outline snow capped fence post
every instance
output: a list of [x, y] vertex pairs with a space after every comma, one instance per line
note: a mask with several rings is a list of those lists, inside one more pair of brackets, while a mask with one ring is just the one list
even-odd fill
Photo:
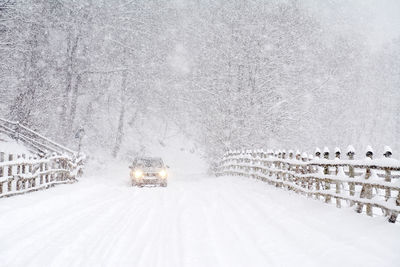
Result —
[[[315, 182], [315, 186], [317, 193], [315, 194], [315, 198], [318, 199], [320, 198], [320, 182], [319, 180], [314, 178]], [[320, 159], [321, 153], [320, 149], [317, 147], [315, 151], [315, 157], [316, 159]], [[322, 171], [320, 166], [317, 166], [317, 173], [323, 172]]]
[[[22, 179], [20, 178], [19, 178], [17, 179], [16, 180], [16, 189], [17, 191], [21, 189], [22, 189], [23, 183]], [[20, 173], [20, 165], [18, 164], [16, 166], [16, 173], [17, 177], [20, 177], [18, 176]], [[20, 155], [16, 155], [18, 156], [16, 157], [18, 162], [19, 162], [19, 161], [21, 157]]]
[[[364, 184], [361, 189], [360, 198], [372, 199], [372, 186], [369, 184]], [[372, 149], [369, 145], [366, 150], [366, 159], [368, 159], [372, 160], [373, 158], [373, 151]], [[371, 170], [369, 166], [366, 166], [366, 169], [364, 177], [366, 181], [370, 178], [371, 174]], [[366, 203], [366, 212], [368, 216], [372, 216], [372, 207], [370, 203]], [[357, 209], [357, 213], [362, 213], [363, 205], [364, 204], [359, 203]]]
[[[40, 182], [41, 184], [46, 183], [45, 176], [43, 173], [44, 171], [44, 164], [46, 163], [39, 163], [40, 178]], [[37, 157], [35, 157], [35, 160], [37, 160]]]
[[[387, 146], [385, 146], [384, 149], [384, 154], [383, 154], [385, 158], [391, 158], [392, 152], [391, 148]], [[385, 168], [385, 182], [391, 182], [391, 172], [390, 168]], [[391, 195], [391, 189], [387, 187], [385, 190], [385, 200], [387, 201], [390, 199]], [[390, 222], [391, 216], [389, 210], [385, 210], [385, 214], [386, 216], [390, 216], [389, 218], [389, 222]]]
[[[347, 149], [347, 155], [349, 160], [354, 160], [355, 150], [353, 146], [349, 145]], [[355, 195], [355, 184], [351, 182], [349, 182], [349, 192], [351, 197], [354, 197]], [[352, 180], [355, 176], [355, 174], [353, 165], [349, 165], [349, 171], [348, 175]], [[354, 205], [354, 201], [351, 200], [350, 202], [350, 206], [352, 206]]]
[[[303, 175], [301, 179], [301, 184], [302, 188], [307, 189], [309, 188], [309, 181], [308, 179], [304, 177], [308, 172], [308, 167], [307, 165], [303, 165], [301, 169], [301, 174]], [[306, 163], [308, 160], [308, 156], [306, 152], [304, 152], [301, 154], [301, 158], [302, 162]], [[309, 193], [305, 194], [309, 197], [311, 197], [311, 194]]]
[[281, 160], [282, 158], [282, 152], [279, 150], [278, 149], [277, 156], [276, 167], [278, 171], [276, 172], [276, 176], [277, 182], [275, 184], [276, 187], [280, 187], [280, 183], [279, 180], [282, 180], [282, 172], [280, 171], [282, 168], [282, 164], [283, 164]]
[[[57, 166], [56, 153], [52, 153], [51, 157], [53, 158], [50, 162], [50, 166], [51, 170], [53, 170], [57, 169]], [[56, 181], [56, 175], [58, 175], [54, 172], [51, 172], [50, 177], [52, 183], [55, 179]]]
[[[324, 159], [329, 160], [329, 150], [326, 146], [324, 149], [324, 154], [323, 152]], [[325, 190], [330, 190], [330, 182], [329, 180], [325, 178]], [[324, 168], [324, 175], [329, 175], [330, 173], [329, 169], [329, 165], [325, 165]], [[331, 196], [329, 195], [325, 195], [325, 201], [326, 203], [330, 203], [331, 201]]]
[[[31, 174], [32, 170], [32, 164], [30, 163], [32, 159], [32, 158], [30, 155], [28, 158], [28, 163], [27, 163], [25, 168], [26, 174]], [[30, 188], [35, 187], [36, 185], [36, 177], [33, 177], [29, 179], [30, 181]]]
[[282, 150], [282, 161], [280, 167], [281, 165], [280, 172], [281, 182], [280, 187], [285, 188], [285, 181], [289, 180], [288, 179], [288, 175], [287, 171], [289, 167], [289, 165], [286, 159], [288, 158], [288, 155], [285, 150]]
[[[301, 159], [301, 154], [299, 150], [297, 150], [296, 153], [295, 157], [296, 161], [295, 170], [296, 174], [298, 174], [302, 171], [300, 171], [300, 167], [298, 163]], [[296, 185], [299, 185], [299, 180], [300, 180], [299, 178], [295, 176], [294, 178], [295, 180]]]
[[[313, 194], [311, 193], [313, 189], [314, 183], [314, 178], [308, 176], [307, 180], [308, 182], [308, 188], [309, 192], [308, 196], [311, 197], [313, 197]], [[309, 174], [313, 174], [315, 173], [314, 166], [310, 164], [308, 164], [307, 172], [305, 172]], [[308, 160], [309, 162], [313, 160], [313, 155], [311, 154], [308, 155]]]
[[[343, 178], [345, 177], [344, 173], [343, 168], [342, 166], [336, 166], [336, 174], [337, 178]], [[338, 162], [340, 161], [341, 151], [339, 148], [335, 148], [335, 158]], [[337, 180], [335, 184], [336, 188], [336, 192], [335, 193], [339, 196], [341, 192], [340, 187], [341, 187], [341, 183], [338, 181]], [[336, 197], [336, 206], [337, 208], [341, 208], [341, 199], [338, 197]]]
[[[354, 148], [350, 145], [347, 149], [348, 160], [341, 160], [342, 155], [339, 148], [335, 148], [334, 158], [329, 161], [329, 149], [325, 148], [323, 154], [324, 159], [320, 159], [321, 153], [317, 147], [314, 159], [306, 153], [294, 152], [289, 149], [288, 154], [281, 150], [269, 150], [265, 153], [257, 151], [241, 150], [236, 151], [232, 154], [225, 154], [219, 165], [216, 175], [223, 175], [242, 176], [257, 179], [278, 187], [282, 187], [300, 194], [318, 198], [325, 202], [329, 196], [331, 201], [335, 197], [336, 205], [339, 209], [346, 203], [353, 207], [356, 202], [355, 211], [359, 213], [363, 212], [363, 206], [366, 206], [366, 214], [372, 217], [374, 208], [382, 210], [386, 216], [390, 216], [389, 222], [396, 222], [400, 209], [400, 187], [398, 183], [392, 183], [393, 177], [397, 177], [400, 170], [400, 160], [389, 160], [373, 159], [373, 151], [371, 147], [367, 147], [366, 160], [354, 160]], [[390, 158], [391, 152], [389, 148], [385, 148], [384, 158]], [[382, 196], [383, 189], [391, 189]], [[397, 195], [395, 201], [392, 201], [393, 197], [395, 191]], [[357, 190], [358, 196], [354, 187], [361, 188], [361, 192]], [[330, 185], [336, 186], [334, 191]]]
[[[396, 212], [391, 212], [391, 215], [389, 210], [387, 210], [386, 213], [390, 216], [388, 221], [391, 223], [395, 223], [397, 219], [398, 213]], [[385, 158], [391, 158], [392, 154], [392, 151], [390, 147], [389, 146], [385, 146], [384, 149], [384, 154], [383, 154]], [[385, 182], [391, 182], [391, 171], [389, 168], [385, 168]], [[386, 188], [385, 191], [385, 200], [387, 201], [390, 199], [391, 195], [391, 190], [390, 188]], [[396, 204], [396, 206], [400, 206], [400, 191], [399, 189], [397, 198], [395, 202]]]
[[[341, 156], [341, 152], [340, 148], [336, 147], [335, 150], [335, 160], [340, 161]], [[338, 173], [338, 168], [340, 167], [336, 166], [336, 176]]]
[[24, 154], [22, 154], [22, 158], [24, 162], [22, 165], [22, 171], [21, 169], [22, 174], [25, 174], [26, 168], [25, 162], [26, 158], [26, 155]]
[[[288, 175], [288, 180], [289, 182], [293, 182], [293, 177], [294, 177], [292, 173], [293, 173], [294, 169], [293, 171], [293, 165], [292, 161], [294, 156], [294, 152], [291, 150], [289, 150], [289, 159], [290, 159], [288, 167], [289, 174]], [[287, 187], [288, 188], [289, 188], [288, 184]]]
[[[384, 149], [384, 154], [383, 154], [385, 158], [391, 158], [392, 152], [391, 148], [387, 146], [385, 146]], [[391, 182], [391, 170], [389, 168], [385, 168], [385, 182]], [[388, 201], [391, 196], [391, 190], [390, 188], [386, 188], [385, 191], [385, 200]]]
[[[12, 191], [13, 189], [13, 182], [14, 178], [12, 177], [13, 175], [13, 165], [9, 165], [8, 170], [8, 177], [7, 181], [8, 185], [8, 191]], [[9, 154], [8, 161], [13, 161], [13, 155], [11, 154]]]

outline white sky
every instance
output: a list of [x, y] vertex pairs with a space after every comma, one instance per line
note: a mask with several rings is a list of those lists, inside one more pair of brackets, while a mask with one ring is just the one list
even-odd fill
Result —
[[400, 37], [400, 0], [315, 0], [304, 0], [312, 10], [321, 16], [324, 22], [329, 26], [341, 31], [347, 28], [355, 28], [361, 33], [366, 33], [372, 47], [376, 48], [396, 37]]
[[371, 42], [378, 45], [387, 41], [393, 38], [400, 37], [400, 0], [374, 0], [376, 1], [368, 0], [376, 6], [375, 10], [374, 8], [375, 14], [375, 29], [374, 33], [371, 37]]

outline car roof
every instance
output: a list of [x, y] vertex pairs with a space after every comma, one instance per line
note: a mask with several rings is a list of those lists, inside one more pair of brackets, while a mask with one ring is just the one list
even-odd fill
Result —
[[163, 165], [164, 163], [161, 157], [136, 157], [133, 162], [134, 164], [138, 164], [142, 162], [142, 163], [145, 162], [158, 162]]
[[162, 158], [160, 157], [136, 157], [135, 160], [162, 160]]

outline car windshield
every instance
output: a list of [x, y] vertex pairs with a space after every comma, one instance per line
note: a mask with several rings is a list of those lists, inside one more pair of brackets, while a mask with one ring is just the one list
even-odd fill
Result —
[[134, 166], [138, 168], [161, 168], [163, 167], [163, 163], [161, 159], [157, 158], [139, 158], [141, 159], [136, 159], [135, 163], [134, 161]]

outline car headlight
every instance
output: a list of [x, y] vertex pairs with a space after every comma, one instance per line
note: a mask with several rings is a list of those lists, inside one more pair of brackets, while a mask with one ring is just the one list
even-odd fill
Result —
[[143, 172], [140, 170], [136, 170], [134, 174], [135, 178], [141, 178], [143, 176]]
[[159, 173], [160, 177], [162, 178], [166, 178], [167, 174], [165, 170], [161, 170]]

